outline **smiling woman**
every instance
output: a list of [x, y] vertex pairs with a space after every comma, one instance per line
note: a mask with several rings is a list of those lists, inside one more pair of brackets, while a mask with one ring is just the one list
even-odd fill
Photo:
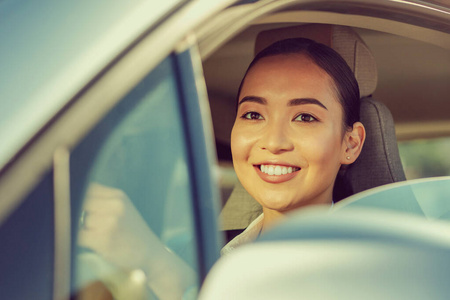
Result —
[[358, 157], [364, 144], [365, 134], [364, 126], [359, 122], [359, 89], [354, 75], [343, 59], [332, 49], [308, 39], [299, 38], [280, 41], [270, 46], [258, 54], [250, 65], [239, 89], [237, 113], [231, 136], [231, 147], [235, 171], [243, 187], [263, 206], [263, 214], [258, 218], [239, 236], [232, 241], [223, 249], [225, 254], [244, 241], [250, 241], [286, 213], [310, 205], [332, 205], [334, 181], [341, 166], [353, 163]]

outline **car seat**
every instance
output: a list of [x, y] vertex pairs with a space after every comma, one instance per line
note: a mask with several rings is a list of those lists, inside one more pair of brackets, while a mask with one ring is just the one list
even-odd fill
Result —
[[[339, 53], [346, 61], [354, 73], [359, 85], [361, 100], [361, 121], [366, 129], [366, 140], [360, 156], [357, 161], [344, 170], [340, 171], [336, 180], [334, 192], [334, 202], [338, 201], [346, 197], [371, 188], [390, 183], [406, 180], [400, 158], [392, 115], [386, 106], [372, 97], [377, 85], [377, 69], [375, 60], [367, 46], [356, 32], [352, 28], [344, 26], [320, 24], [310, 24], [264, 31], [257, 36], [255, 44], [255, 54], [275, 42], [282, 39], [300, 37], [309, 38], [329, 46]], [[247, 227], [262, 211], [260, 206], [245, 190], [241, 184], [237, 184], [225, 205], [221, 214], [223, 230], [229, 231], [228, 238], [231, 238], [241, 230]]]

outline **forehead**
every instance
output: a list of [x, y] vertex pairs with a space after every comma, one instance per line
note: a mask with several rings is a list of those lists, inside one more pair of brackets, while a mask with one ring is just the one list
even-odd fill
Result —
[[282, 103], [297, 98], [313, 98], [322, 102], [325, 106], [341, 113], [342, 109], [334, 82], [327, 72], [320, 67], [310, 58], [303, 54], [281, 55], [269, 56], [261, 59], [249, 70], [243, 83], [239, 97], [241, 99], [246, 96], [253, 96], [262, 97], [273, 103]]
[[253, 67], [257, 66], [272, 65], [283, 65], [292, 66], [293, 64], [297, 67], [305, 67], [312, 68], [316, 67], [321, 70], [322, 70], [307, 54], [301, 53], [292, 53], [288, 54], [284, 54], [272, 55], [261, 58]]

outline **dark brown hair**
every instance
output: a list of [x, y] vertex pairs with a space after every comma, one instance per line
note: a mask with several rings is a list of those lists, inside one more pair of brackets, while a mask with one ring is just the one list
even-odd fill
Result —
[[280, 55], [299, 54], [305, 55], [309, 58], [329, 75], [333, 81], [339, 101], [343, 109], [343, 119], [344, 129], [352, 128], [354, 123], [360, 120], [360, 96], [358, 84], [354, 75], [350, 68], [342, 57], [334, 50], [327, 46], [305, 38], [293, 38], [279, 41], [266, 48], [257, 54], [249, 66], [240, 85], [237, 96], [239, 97], [245, 78], [251, 68], [261, 59], [265, 57]]

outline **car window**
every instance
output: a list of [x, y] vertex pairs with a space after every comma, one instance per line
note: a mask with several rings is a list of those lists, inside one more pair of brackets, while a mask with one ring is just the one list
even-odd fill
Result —
[[439, 176], [446, 176], [450, 175], [450, 160], [448, 160], [448, 153], [450, 153], [450, 137], [442, 137], [444, 138], [426, 139], [421, 139], [399, 142], [399, 151], [407, 179], [412, 179]]
[[18, 208], [1, 224], [0, 231], [0, 283], [2, 299], [51, 299], [53, 292], [53, 260], [54, 238], [54, 214], [52, 173], [45, 175], [41, 181], [31, 193], [23, 200]]
[[384, 209], [417, 215], [430, 220], [439, 220], [450, 221], [450, 177], [446, 176], [444, 177], [439, 177], [413, 180], [386, 185], [359, 193], [336, 204], [336, 209], [344, 209], [350, 207], [368, 207], [380, 209]]
[[[194, 277], [197, 270], [197, 254], [193, 214], [191, 185], [182, 115], [180, 111], [179, 92], [173, 59], [169, 57], [156, 68], [113, 109], [71, 154], [71, 192], [73, 229], [73, 288], [77, 293], [91, 287], [96, 287], [112, 294], [115, 298], [138, 299], [146, 293], [155, 294], [154, 290], [148, 288], [149, 273], [160, 267], [160, 273], [167, 271], [159, 259], [159, 250], [149, 254], [154, 246], [166, 253], [170, 253], [193, 271]], [[85, 233], [94, 230], [102, 232], [85, 239], [94, 237], [95, 241], [84, 242]], [[156, 262], [149, 270], [141, 262], [149, 257]], [[153, 236], [155, 245], [144, 245], [149, 231]], [[178, 284], [175, 280], [170, 283], [175, 290]], [[191, 278], [196, 286], [199, 280]], [[120, 234], [109, 234], [114, 230]], [[103, 237], [112, 239], [104, 242]]]

